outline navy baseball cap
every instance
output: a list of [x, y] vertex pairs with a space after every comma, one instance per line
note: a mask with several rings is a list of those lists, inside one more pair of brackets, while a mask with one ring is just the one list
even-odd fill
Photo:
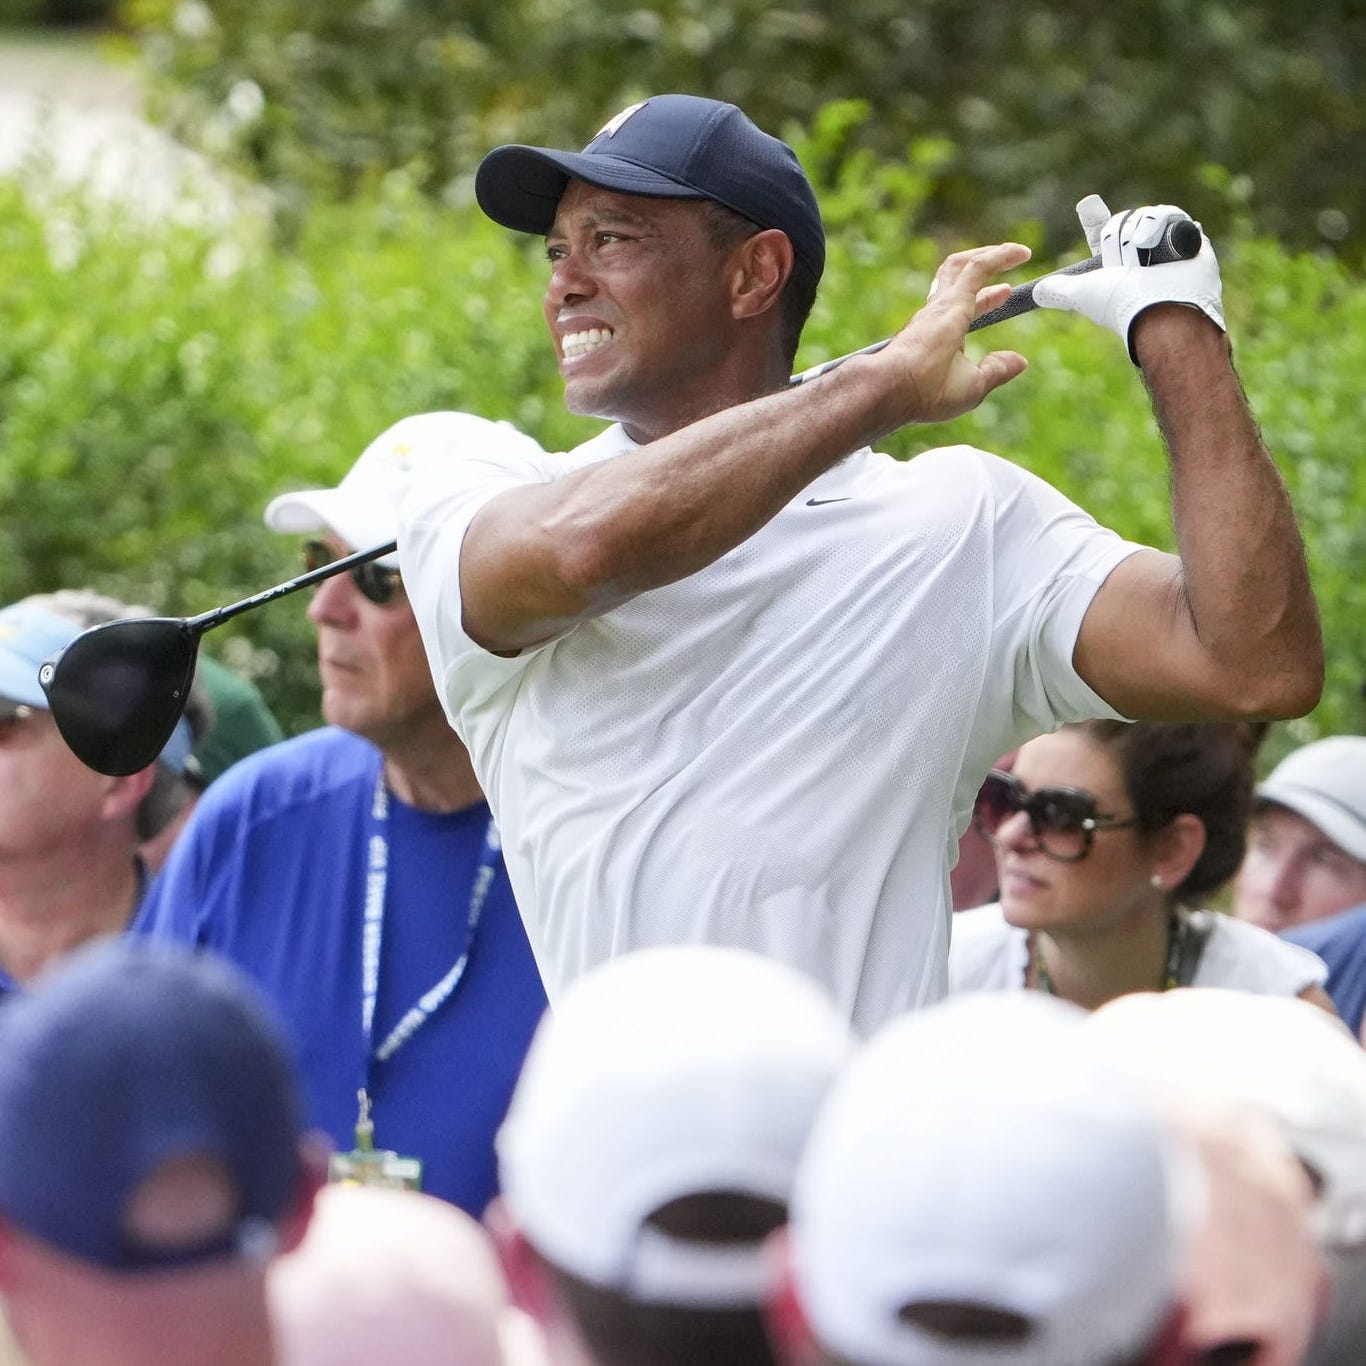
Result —
[[[92, 1265], [116, 1272], [157, 1270], [232, 1257], [262, 1258], [274, 1250], [276, 1224], [304, 1190], [300, 1109], [294, 1067], [275, 1021], [247, 978], [225, 961], [177, 945], [120, 937], [79, 947], [34, 985], [0, 1007], [0, 1216], [41, 1242]], [[127, 1226], [129, 1203], [142, 1183], [171, 1161], [202, 1156], [220, 1163], [232, 1187], [236, 1210], [230, 1221], [197, 1245], [167, 1248], [138, 1241]]]
[[790, 146], [762, 131], [735, 105], [690, 95], [666, 94], [647, 99], [618, 113], [579, 153], [519, 145], [496, 147], [483, 158], [476, 173], [475, 190], [480, 207], [493, 220], [511, 229], [544, 235], [550, 231], [561, 198], [571, 178], [631, 195], [714, 200], [763, 227], [785, 231], [797, 255], [819, 279], [825, 263], [825, 238], [818, 205], [810, 183]]

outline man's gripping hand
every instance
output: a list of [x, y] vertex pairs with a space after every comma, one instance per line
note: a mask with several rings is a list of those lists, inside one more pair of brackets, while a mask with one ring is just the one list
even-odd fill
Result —
[[1172, 220], [1190, 217], [1174, 205], [1149, 206], [1112, 214], [1102, 199], [1093, 193], [1077, 204], [1077, 212], [1093, 254], [1101, 256], [1101, 268], [1078, 274], [1052, 274], [1036, 282], [1032, 295], [1037, 306], [1079, 312], [1093, 321], [1114, 330], [1125, 342], [1132, 360], [1137, 363], [1131, 337], [1132, 322], [1144, 309], [1160, 303], [1177, 303], [1200, 309], [1222, 330], [1227, 331], [1223, 313], [1220, 271], [1214, 250], [1202, 231], [1200, 252], [1191, 259], [1143, 266], [1139, 253], [1156, 245]]

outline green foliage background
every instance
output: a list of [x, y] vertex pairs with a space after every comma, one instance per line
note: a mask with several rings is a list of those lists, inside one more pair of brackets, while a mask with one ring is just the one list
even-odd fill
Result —
[[[296, 572], [294, 543], [264, 530], [259, 514], [274, 492], [336, 481], [371, 437], [406, 413], [450, 407], [510, 418], [552, 448], [565, 448], [597, 427], [565, 414], [537, 303], [544, 269], [539, 246], [493, 227], [475, 209], [435, 207], [403, 175], [390, 175], [375, 196], [317, 209], [289, 249], [246, 220], [232, 232], [146, 225], [73, 201], [36, 207], [17, 184], [0, 182], [0, 253], [8, 276], [0, 343], [0, 503], [8, 509], [0, 601], [64, 584], [90, 583], [180, 616], [236, 599]], [[1273, 743], [1269, 756], [1314, 733], [1362, 728], [1366, 467], [1360, 457], [1361, 376], [1366, 370], [1366, 289], [1337, 263], [1242, 234], [1222, 244], [1228, 310], [1243, 378], [1293, 492], [1305, 531], [1330, 646], [1330, 686], [1318, 712]], [[1021, 461], [1128, 536], [1171, 546], [1165, 462], [1139, 380], [1117, 340], [1070, 316], [1038, 311], [974, 340], [1023, 349], [1032, 369], [974, 414], [947, 428], [909, 428], [886, 444], [903, 456], [948, 440], [971, 441]], [[804, 367], [892, 332], [922, 298], [941, 246], [904, 230], [926, 188], [915, 147], [896, 164], [846, 163], [821, 190], [831, 236], [828, 274], [798, 360]], [[297, 597], [252, 613], [208, 636], [205, 648], [254, 673], [290, 731], [317, 722], [312, 634]], [[817, 166], [850, 111], [832, 107], [798, 151]]]
[[[215, 226], [158, 225], [52, 191], [40, 157], [0, 189], [0, 503], [7, 511], [0, 599], [85, 582], [180, 616], [243, 597], [296, 572], [294, 544], [264, 531], [259, 514], [276, 491], [336, 481], [371, 437], [406, 413], [452, 406], [513, 420], [553, 449], [573, 445], [596, 426], [565, 414], [537, 303], [545, 269], [538, 246], [488, 224], [471, 204], [470, 170], [486, 147], [508, 139], [576, 146], [630, 98], [667, 88], [731, 97], [793, 142], [817, 185], [830, 238], [830, 265], [797, 362], [805, 367], [893, 332], [914, 309], [946, 248], [1011, 235], [1037, 248], [1030, 275], [1084, 253], [1070, 207], [1083, 192], [1102, 188], [1113, 203], [1171, 197], [1192, 208], [1216, 237], [1240, 371], [1300, 511], [1329, 645], [1329, 685], [1318, 711], [1272, 736], [1264, 761], [1321, 732], [1366, 730], [1360, 621], [1366, 616], [1366, 465], [1361, 456], [1366, 295], [1361, 276], [1366, 13], [1344, 2], [1303, 10], [1261, 0], [1237, 7], [1139, 0], [1122, 12], [1079, 0], [983, 10], [959, 0], [866, 0], [853, 18], [832, 5], [670, 0], [646, 8], [611, 0], [572, 10], [548, 0], [213, 0], [123, 0], [125, 30], [154, 75], [155, 109], [185, 137], [269, 188], [273, 210]], [[1115, 339], [1069, 316], [1038, 312], [973, 342], [1016, 346], [1032, 358], [1030, 373], [951, 428], [907, 429], [886, 444], [904, 457], [945, 440], [968, 440], [1020, 461], [1132, 538], [1171, 547], [1166, 466], [1138, 377]], [[317, 723], [313, 638], [298, 597], [252, 613], [207, 637], [206, 648], [253, 675], [291, 732]]]
[[426, 192], [458, 201], [468, 194], [468, 174], [484, 149], [504, 141], [580, 146], [618, 109], [648, 94], [677, 89], [735, 101], [775, 133], [808, 122], [828, 102], [861, 98], [877, 113], [854, 130], [847, 149], [895, 159], [913, 139], [934, 138], [944, 146], [921, 209], [921, 230], [963, 232], [993, 241], [1022, 222], [1036, 222], [1050, 251], [1062, 250], [1073, 238], [1072, 204], [1091, 189], [1119, 202], [1149, 202], [1166, 187], [1217, 236], [1227, 233], [1231, 208], [1246, 208], [1259, 229], [1301, 247], [1325, 244], [1357, 253], [1366, 242], [1366, 181], [1359, 175], [1366, 124], [1366, 6], [1352, 0], [1127, 0], [1037, 0], [1027, 5], [958, 0], [614, 0], [269, 0], [126, 0], [121, 8], [159, 82], [157, 108], [181, 134], [263, 176], [297, 209], [310, 195], [353, 194], [394, 166], [409, 166]]

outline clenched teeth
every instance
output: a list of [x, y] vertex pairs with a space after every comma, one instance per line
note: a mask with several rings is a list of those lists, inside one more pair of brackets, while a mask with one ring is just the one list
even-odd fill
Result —
[[562, 355], [567, 359], [581, 355], [612, 340], [614, 334], [610, 328], [595, 328], [567, 334], [562, 338], [561, 345]]

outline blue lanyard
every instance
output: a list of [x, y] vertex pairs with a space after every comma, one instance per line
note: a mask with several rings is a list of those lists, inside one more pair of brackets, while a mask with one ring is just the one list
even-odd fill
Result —
[[493, 818], [488, 821], [480, 861], [470, 887], [465, 947], [449, 970], [409, 1008], [377, 1048], [372, 1041], [379, 982], [390, 849], [385, 832], [389, 816], [389, 796], [381, 770], [372, 801], [371, 830], [368, 842], [362, 945], [362, 999], [361, 1020], [364, 1051], [364, 1090], [366, 1094], [373, 1063], [390, 1060], [452, 995], [464, 975], [483, 906], [500, 862], [501, 841]]

